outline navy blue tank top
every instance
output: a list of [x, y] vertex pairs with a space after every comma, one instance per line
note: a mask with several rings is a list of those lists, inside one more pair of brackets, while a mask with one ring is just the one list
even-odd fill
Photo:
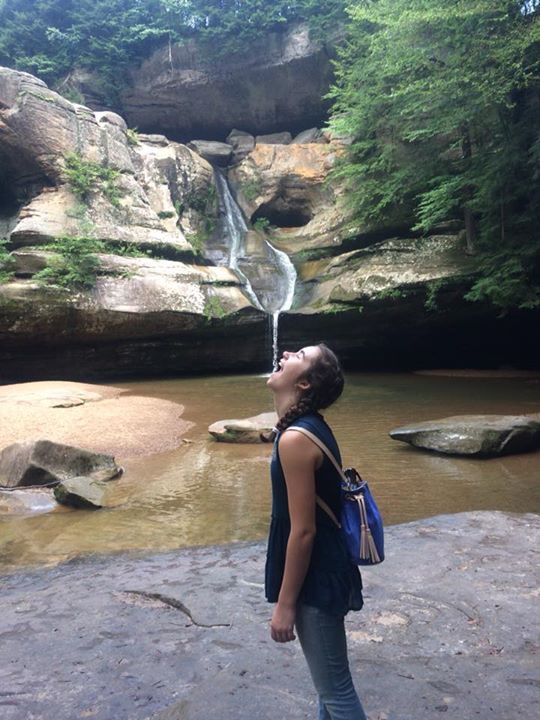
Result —
[[[298, 598], [299, 602], [316, 607], [330, 614], [343, 615], [350, 610], [360, 610], [363, 604], [361, 576], [357, 567], [351, 563], [339, 530], [327, 514], [317, 504], [316, 509], [316, 532], [309, 567]], [[277, 602], [283, 577], [287, 545], [290, 529], [287, 488], [279, 456], [279, 434], [274, 443], [271, 466], [272, 498], [272, 514], [268, 542], [265, 575], [265, 592], [268, 602]], [[340, 477], [330, 460], [325, 455], [322, 465], [315, 473], [316, 494], [328, 504], [339, 519], [341, 508]], [[291, 424], [307, 429], [323, 441], [339, 462], [341, 461], [338, 445], [330, 428], [318, 412], [301, 417]]]

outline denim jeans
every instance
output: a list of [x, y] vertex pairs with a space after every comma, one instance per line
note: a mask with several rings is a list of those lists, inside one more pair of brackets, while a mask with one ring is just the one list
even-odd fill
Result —
[[297, 607], [296, 626], [297, 634], [317, 692], [319, 696], [319, 720], [366, 720], [365, 714], [353, 684], [349, 668], [344, 622], [344, 617], [329, 615], [314, 607], [301, 604]]

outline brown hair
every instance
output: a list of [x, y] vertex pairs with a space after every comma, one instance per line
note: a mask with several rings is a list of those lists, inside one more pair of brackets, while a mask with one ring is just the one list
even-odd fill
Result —
[[344, 379], [339, 360], [333, 351], [324, 342], [317, 345], [320, 352], [307, 371], [300, 379], [308, 382], [309, 386], [302, 394], [296, 403], [288, 409], [284, 416], [280, 418], [275, 428], [269, 435], [260, 437], [268, 443], [274, 440], [278, 432], [282, 432], [301, 416], [329, 407], [339, 398], [342, 393], [344, 385]]

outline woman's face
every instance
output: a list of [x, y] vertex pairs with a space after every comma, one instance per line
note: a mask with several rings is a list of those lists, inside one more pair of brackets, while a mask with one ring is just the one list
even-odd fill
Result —
[[281, 359], [278, 364], [278, 368], [269, 377], [267, 384], [272, 391], [292, 391], [296, 389], [302, 390], [302, 380], [313, 363], [319, 356], [321, 352], [319, 346], [307, 346], [296, 352], [285, 351]]

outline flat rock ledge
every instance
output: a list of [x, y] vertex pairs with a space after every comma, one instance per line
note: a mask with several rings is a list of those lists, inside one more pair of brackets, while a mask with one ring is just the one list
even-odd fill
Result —
[[454, 416], [397, 428], [389, 432], [391, 439], [407, 442], [415, 447], [446, 454], [480, 457], [485, 458], [534, 451], [540, 449], [540, 414], [521, 416], [475, 415]]
[[278, 421], [277, 415], [274, 411], [243, 419], [228, 419], [216, 422], [209, 426], [208, 431], [218, 442], [235, 443], [257, 443], [261, 442], [261, 433], [269, 433]]
[[[0, 598], [0, 629], [4, 662], [0, 668], [2, 720], [91, 718], [95, 720], [260, 720], [316, 718], [316, 698], [297, 642], [277, 646], [268, 636], [270, 606], [263, 600], [264, 544], [252, 543], [180, 550], [146, 557], [122, 554], [74, 560], [57, 567], [26, 571], [3, 577]], [[387, 528], [387, 558], [381, 566], [363, 569], [365, 608], [346, 617], [351, 667], [369, 719], [401, 720], [531, 718], [538, 715], [537, 640], [539, 635], [537, 554], [540, 543], [540, 516], [471, 511]]]

